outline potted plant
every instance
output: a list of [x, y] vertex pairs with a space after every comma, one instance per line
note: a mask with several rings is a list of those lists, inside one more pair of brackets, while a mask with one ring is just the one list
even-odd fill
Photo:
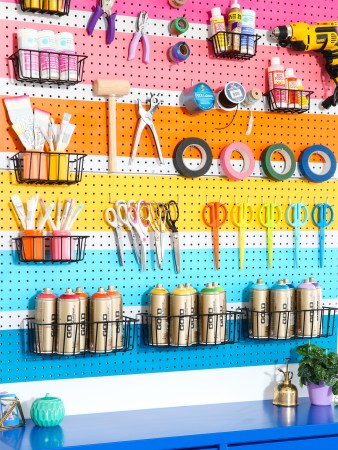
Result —
[[338, 355], [323, 348], [309, 343], [298, 347], [295, 351], [303, 357], [299, 364], [298, 373], [300, 380], [300, 386], [306, 385], [308, 389], [310, 400], [313, 405], [323, 406], [330, 405], [334, 395], [338, 395]]

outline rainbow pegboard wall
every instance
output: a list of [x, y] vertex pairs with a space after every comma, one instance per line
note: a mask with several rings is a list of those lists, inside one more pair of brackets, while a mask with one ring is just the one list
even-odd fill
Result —
[[[336, 196], [337, 176], [324, 184], [312, 184], [301, 178], [297, 169], [293, 178], [283, 183], [272, 182], [263, 176], [259, 166], [260, 154], [269, 145], [282, 141], [291, 148], [297, 160], [303, 148], [319, 143], [328, 146], [338, 155], [336, 139], [336, 109], [320, 111], [318, 102], [332, 91], [328, 78], [322, 71], [323, 64], [321, 55], [298, 53], [279, 48], [268, 39], [266, 31], [283, 22], [329, 20], [335, 18], [334, 0], [321, 5], [314, 0], [301, 0], [291, 6], [287, 2], [245, 1], [242, 6], [256, 10], [258, 32], [261, 36], [256, 57], [248, 61], [215, 60], [206, 39], [209, 12], [214, 3], [208, 0], [202, 3], [192, 0], [180, 12], [192, 23], [185, 37], [193, 55], [184, 63], [176, 65], [167, 61], [167, 50], [179, 39], [169, 34], [168, 23], [179, 14], [169, 7], [166, 0], [159, 0], [151, 6], [145, 2], [115, 0], [115, 7], [118, 13], [116, 38], [110, 46], [105, 45], [105, 21], [101, 20], [91, 38], [84, 30], [96, 1], [72, 0], [70, 16], [59, 18], [21, 12], [15, 1], [0, 2], [5, 35], [0, 44], [3, 56], [8, 57], [16, 50], [15, 34], [19, 28], [51, 29], [55, 31], [71, 31], [74, 35], [78, 53], [87, 55], [84, 82], [70, 88], [15, 82], [10, 64], [0, 66], [1, 96], [30, 95], [32, 105], [50, 111], [59, 119], [66, 110], [77, 127], [68, 152], [86, 154], [85, 174], [81, 183], [75, 186], [36, 186], [18, 185], [8, 158], [23, 148], [12, 131], [3, 104], [0, 110], [0, 128], [2, 143], [0, 155], [1, 209], [0, 223], [1, 237], [0, 332], [2, 383], [170, 371], [195, 370], [283, 363], [286, 356], [295, 361], [295, 342], [241, 342], [236, 345], [177, 349], [152, 349], [144, 347], [137, 336], [135, 350], [124, 354], [48, 359], [25, 354], [20, 328], [23, 318], [32, 314], [36, 292], [49, 285], [59, 295], [68, 287], [82, 286], [90, 294], [102, 285], [114, 284], [122, 292], [126, 314], [135, 315], [146, 307], [148, 290], [159, 281], [171, 290], [181, 281], [190, 282], [200, 290], [207, 281], [218, 281], [226, 288], [229, 305], [236, 307], [247, 303], [249, 283], [262, 276], [269, 285], [286, 276], [296, 284], [311, 274], [322, 284], [325, 305], [334, 305], [337, 298], [337, 217], [326, 232], [325, 269], [318, 268], [318, 231], [310, 221], [301, 232], [300, 269], [293, 269], [292, 231], [284, 220], [274, 233], [274, 268], [266, 269], [266, 234], [256, 219], [248, 231], [245, 270], [238, 269], [238, 234], [230, 221], [226, 222], [220, 236], [221, 270], [214, 271], [211, 234], [201, 221], [201, 211], [208, 195], [209, 201], [221, 197], [230, 210], [235, 201], [249, 197], [256, 212], [262, 202], [276, 199], [285, 211], [290, 199], [294, 202], [302, 200], [312, 209], [313, 203], [329, 200], [332, 204]], [[90, 236], [85, 261], [67, 265], [18, 263], [13, 250], [11, 238], [17, 235], [19, 225], [10, 202], [11, 195], [18, 193], [24, 201], [36, 191], [47, 201], [74, 197], [85, 205], [75, 230]], [[269, 113], [264, 102], [254, 107], [254, 128], [249, 136], [245, 134], [250, 114], [248, 110], [240, 109], [232, 125], [220, 131], [234, 115], [215, 110], [193, 117], [181, 105], [181, 91], [193, 83], [206, 82], [215, 90], [235, 78], [248, 90], [255, 86], [266, 92], [266, 68], [272, 56], [279, 56], [285, 67], [293, 67], [306, 88], [314, 91], [310, 114], [294, 115]], [[104, 210], [116, 199], [176, 200], [178, 195], [180, 202], [181, 275], [175, 274], [173, 256], [168, 244], [163, 271], [156, 269], [153, 242], [149, 243], [147, 272], [142, 273], [136, 264], [126, 234], [125, 239], [126, 265], [119, 267], [114, 235], [104, 219]], [[94, 97], [91, 83], [97, 78], [128, 79], [132, 85], [131, 94], [118, 100], [117, 110], [118, 156], [118, 174], [107, 173], [108, 135], [107, 99]], [[213, 150], [214, 163], [207, 176], [193, 180], [180, 177], [173, 167], [172, 158], [176, 144], [190, 135], [205, 139]], [[247, 181], [233, 182], [223, 177], [217, 160], [222, 149], [234, 141], [244, 142], [253, 150], [256, 161], [255, 174]], [[165, 160], [164, 166], [159, 166], [155, 147], [149, 129], [142, 135], [136, 162], [131, 167], [128, 163], [137, 122], [137, 98], [144, 102], [156, 93], [162, 102], [154, 117]], [[151, 43], [151, 64], [143, 65], [140, 45], [134, 61], [127, 61], [128, 47], [135, 28], [137, 12], [146, 8], [150, 18], [148, 30]], [[336, 347], [336, 336], [315, 341], [326, 347]], [[198, 156], [193, 150], [190, 155], [193, 165]], [[320, 167], [321, 161], [315, 158], [312, 165]], [[277, 156], [276, 167], [282, 163]]]

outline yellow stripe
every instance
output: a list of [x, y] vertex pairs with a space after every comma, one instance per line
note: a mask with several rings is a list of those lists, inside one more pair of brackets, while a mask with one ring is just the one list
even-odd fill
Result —
[[[276, 201], [283, 208], [283, 217], [290, 198], [292, 203], [302, 201], [312, 209], [315, 197], [317, 203], [326, 201], [327, 197], [332, 204], [336, 182], [330, 181], [320, 184], [310, 183], [304, 180], [290, 180], [282, 182], [274, 182], [267, 179], [251, 179], [235, 182], [222, 177], [206, 177], [195, 179], [190, 179], [178, 176], [143, 176], [96, 174], [85, 174], [80, 185], [64, 186], [17, 185], [13, 171], [2, 171], [0, 177], [0, 181], [2, 185], [0, 225], [2, 230], [16, 230], [20, 228], [10, 200], [11, 195], [19, 194], [24, 204], [36, 191], [48, 203], [73, 197], [77, 202], [85, 205], [73, 229], [81, 231], [107, 231], [111, 229], [104, 219], [104, 210], [109, 207], [109, 192], [114, 200], [123, 199], [167, 201], [171, 199], [177, 200], [178, 193], [180, 198], [180, 216], [178, 227], [180, 231], [189, 231], [208, 230], [202, 220], [201, 213], [208, 194], [208, 201], [219, 201], [221, 195], [229, 210], [234, 205], [236, 195], [238, 201], [247, 201], [249, 194], [251, 203], [256, 211], [262, 203], [262, 196], [266, 202]], [[256, 216], [249, 230], [262, 230]], [[221, 230], [236, 230], [229, 218]], [[290, 230], [284, 218], [277, 230]], [[338, 213], [335, 218], [329, 229], [338, 229]], [[310, 218], [308, 224], [301, 229], [316, 229]]]

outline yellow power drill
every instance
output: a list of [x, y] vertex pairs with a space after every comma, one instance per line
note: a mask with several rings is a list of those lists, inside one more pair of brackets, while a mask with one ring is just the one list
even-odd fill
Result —
[[338, 102], [338, 22], [333, 21], [331, 22], [322, 22], [312, 25], [302, 22], [298, 22], [285, 26], [280, 26], [273, 29], [271, 33], [274, 38], [277, 39], [279, 44], [283, 47], [289, 46], [295, 50], [304, 51], [316, 51], [322, 53], [326, 61], [326, 69], [330, 77], [336, 85], [334, 94], [322, 102], [321, 107], [327, 109], [332, 106], [336, 106]]

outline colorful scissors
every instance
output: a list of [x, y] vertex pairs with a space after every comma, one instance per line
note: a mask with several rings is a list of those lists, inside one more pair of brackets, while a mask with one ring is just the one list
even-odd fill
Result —
[[[289, 225], [294, 228], [294, 267], [298, 268], [299, 257], [300, 239], [300, 228], [306, 224], [308, 220], [308, 210], [307, 206], [302, 203], [296, 203], [288, 206], [286, 213], [286, 220]], [[302, 211], [303, 213], [303, 221], [302, 218]]]
[[141, 265], [141, 260], [140, 249], [139, 251], [136, 235], [133, 227], [130, 223], [128, 217], [128, 203], [123, 200], [118, 200], [115, 205], [116, 209], [117, 217], [120, 222], [120, 224], [126, 228], [130, 233], [132, 241], [131, 244], [138, 263], [139, 264]]
[[115, 229], [116, 234], [117, 238], [117, 247], [120, 264], [120, 265], [124, 265], [123, 243], [123, 236], [122, 225], [114, 208], [109, 208], [105, 210], [105, 218], [108, 223], [111, 227]]
[[241, 203], [236, 203], [233, 207], [231, 211], [231, 220], [234, 225], [239, 229], [239, 266], [241, 270], [244, 266], [245, 242], [245, 236], [246, 238], [245, 232], [249, 225], [251, 225], [254, 219], [254, 211], [251, 205], [247, 202], [239, 202]]
[[315, 225], [319, 228], [319, 266], [320, 268], [324, 267], [325, 238], [325, 228], [331, 224], [334, 219], [334, 213], [333, 209], [329, 204], [325, 203], [321, 203], [315, 205], [312, 211], [312, 220]]
[[174, 251], [175, 267], [176, 273], [180, 273], [180, 252], [179, 237], [179, 233], [176, 224], [179, 218], [179, 208], [177, 202], [171, 199], [166, 205], [167, 209], [167, 213], [166, 220], [168, 226], [171, 232], [171, 236], [172, 244]]
[[[219, 229], [225, 222], [227, 218], [228, 213], [225, 205], [218, 202], [210, 202], [205, 205], [203, 209], [202, 214], [203, 220], [206, 225], [212, 228], [213, 243], [214, 249], [214, 257], [216, 270], [220, 269], [219, 268]], [[209, 221], [208, 219], [207, 212], [209, 215]]]
[[158, 203], [154, 201], [153, 201], [149, 203], [149, 224], [154, 233], [155, 248], [156, 256], [156, 260], [158, 268], [162, 269], [162, 262], [163, 264], [161, 245], [161, 230], [158, 217]]
[[267, 234], [268, 256], [268, 267], [270, 270], [273, 266], [273, 231], [276, 226], [281, 222], [282, 216], [282, 211], [280, 207], [275, 203], [264, 203], [260, 208], [258, 212], [258, 218], [261, 225], [267, 228]]
[[[128, 219], [130, 223], [133, 227], [136, 232], [139, 242], [141, 246], [141, 267], [142, 271], [146, 271], [146, 245], [149, 238], [148, 228], [149, 226], [149, 221], [147, 217], [149, 216], [149, 206], [147, 202], [141, 199], [139, 202], [130, 201], [128, 208]], [[146, 211], [146, 215], [144, 217], [143, 213], [144, 209]], [[135, 207], [130, 205], [135, 204]]]

